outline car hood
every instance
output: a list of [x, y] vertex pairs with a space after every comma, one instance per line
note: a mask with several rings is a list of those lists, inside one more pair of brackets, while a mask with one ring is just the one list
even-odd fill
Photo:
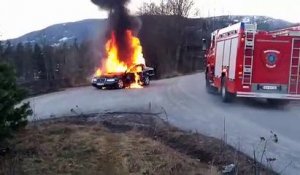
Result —
[[122, 77], [125, 73], [109, 73], [102, 75], [98, 77], [94, 77], [97, 78], [118, 78]]

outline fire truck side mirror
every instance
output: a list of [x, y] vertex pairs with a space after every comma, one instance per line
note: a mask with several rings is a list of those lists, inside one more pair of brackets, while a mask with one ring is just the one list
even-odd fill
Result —
[[202, 51], [206, 51], [207, 49], [207, 44], [206, 39], [202, 39]]

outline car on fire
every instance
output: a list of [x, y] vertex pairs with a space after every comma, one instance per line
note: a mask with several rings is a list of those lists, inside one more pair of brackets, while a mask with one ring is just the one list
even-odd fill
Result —
[[138, 64], [131, 67], [124, 72], [119, 72], [107, 73], [100, 76], [97, 76], [92, 79], [92, 86], [99, 89], [106, 88], [113, 88], [122, 89], [128, 87], [133, 83], [135, 83], [136, 79], [136, 75], [139, 76], [138, 79], [138, 84], [142, 86], [146, 86], [150, 85], [150, 80], [154, 75], [154, 68], [148, 67], [142, 64]]

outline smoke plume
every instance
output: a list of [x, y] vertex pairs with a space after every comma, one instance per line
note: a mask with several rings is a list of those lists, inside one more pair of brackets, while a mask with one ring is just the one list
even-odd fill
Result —
[[131, 49], [128, 42], [126, 32], [127, 30], [136, 31], [139, 27], [139, 23], [136, 18], [133, 17], [129, 15], [129, 12], [126, 6], [128, 4], [129, 0], [91, 0], [92, 2], [101, 8], [101, 9], [106, 10], [109, 12], [109, 29], [107, 35], [109, 37], [110, 37], [112, 32], [116, 33], [115, 34], [118, 50], [119, 51], [118, 56], [120, 60], [126, 63], [127, 63], [131, 53], [130, 52]]

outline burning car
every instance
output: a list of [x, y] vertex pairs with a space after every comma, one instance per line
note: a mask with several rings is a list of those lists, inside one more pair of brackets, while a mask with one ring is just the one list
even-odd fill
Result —
[[117, 72], [107, 73], [99, 76], [95, 76], [92, 80], [92, 86], [93, 86], [99, 89], [106, 88], [116, 88], [120, 89], [128, 87], [131, 88], [142, 88], [143, 86], [147, 86], [150, 84], [150, 80], [153, 75], [154, 77], [154, 69], [150, 67], [146, 67], [144, 64], [138, 64], [140, 65], [135, 65], [130, 68], [124, 72]]
[[125, 43], [119, 41], [116, 33], [112, 31], [110, 37], [107, 41], [105, 45], [105, 56], [102, 60], [101, 67], [98, 68], [92, 80], [92, 85], [97, 88], [101, 89], [102, 88], [141, 88], [150, 84], [150, 79], [154, 74], [154, 69], [146, 66], [146, 62], [142, 52], [142, 47], [139, 38], [134, 35], [133, 31], [127, 30], [122, 34], [125, 34], [120, 36]]
[[128, 0], [92, 0], [92, 2], [99, 6], [99, 7], [109, 11], [109, 25], [105, 39], [105, 44], [98, 53], [100, 62], [91, 84], [97, 88], [141, 88], [150, 84], [150, 77], [154, 75], [154, 69], [146, 66], [146, 61], [143, 54], [143, 49], [138, 35], [140, 27], [139, 26], [139, 20], [128, 13], [129, 11], [126, 6]]

